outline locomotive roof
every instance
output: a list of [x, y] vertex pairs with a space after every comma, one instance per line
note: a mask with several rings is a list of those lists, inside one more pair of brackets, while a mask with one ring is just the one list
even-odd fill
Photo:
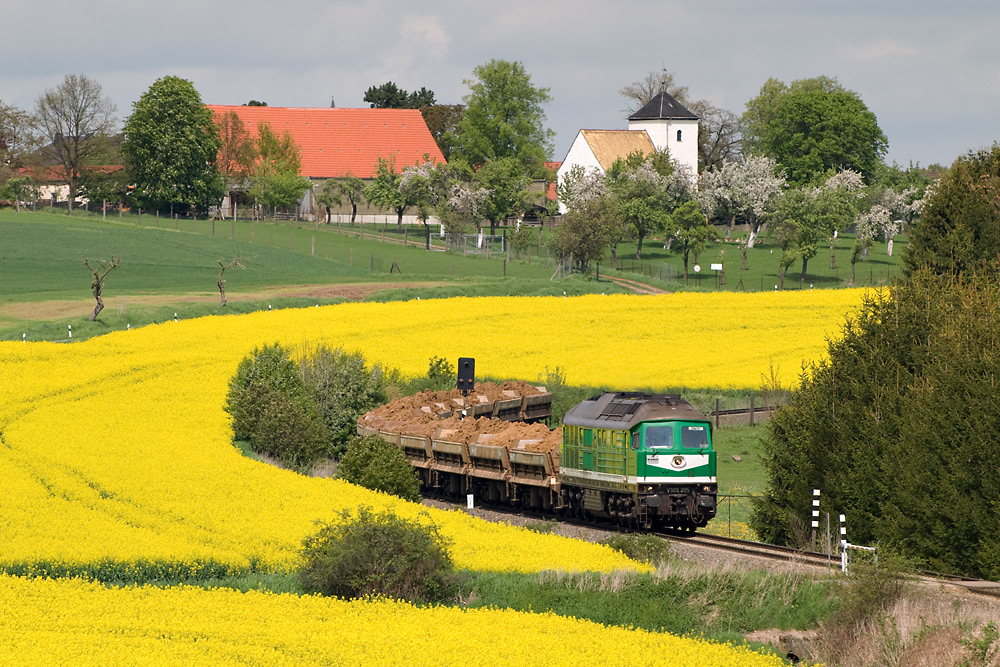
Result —
[[707, 417], [695, 409], [676, 394], [655, 394], [628, 392], [608, 392], [584, 401], [568, 410], [563, 419], [563, 423], [567, 425], [620, 430], [628, 430], [637, 424], [646, 421], [669, 420], [696, 421], [708, 421]]

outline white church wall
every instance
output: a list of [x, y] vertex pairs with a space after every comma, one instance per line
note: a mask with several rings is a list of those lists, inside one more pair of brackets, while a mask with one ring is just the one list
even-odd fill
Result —
[[[586, 170], [597, 169], [602, 175], [604, 171], [596, 156], [584, 138], [582, 132], [578, 132], [561, 166], [557, 171], [557, 183], [561, 185], [565, 176], [576, 166], [582, 167]], [[559, 201], [559, 213], [564, 214], [567, 210], [566, 206]]]

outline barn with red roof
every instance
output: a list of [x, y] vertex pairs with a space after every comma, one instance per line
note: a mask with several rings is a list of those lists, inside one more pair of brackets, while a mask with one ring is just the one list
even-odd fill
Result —
[[[331, 108], [305, 108], [229, 105], [207, 105], [218, 121], [232, 111], [239, 117], [252, 137], [256, 137], [260, 123], [268, 124], [272, 131], [280, 135], [287, 131], [301, 151], [301, 175], [313, 181], [313, 194], [319, 190], [326, 179], [352, 175], [367, 180], [375, 177], [379, 159], [393, 160], [397, 170], [424, 162], [426, 155], [431, 161], [445, 163], [444, 157], [418, 109]], [[303, 208], [311, 213], [316, 199], [312, 195], [309, 202], [303, 200]]]

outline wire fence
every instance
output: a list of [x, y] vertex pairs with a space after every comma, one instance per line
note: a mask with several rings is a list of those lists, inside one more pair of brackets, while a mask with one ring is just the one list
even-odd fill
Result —
[[749, 524], [753, 500], [762, 496], [759, 494], [720, 494], [717, 498], [717, 511], [716, 516], [705, 529], [707, 533], [740, 539], [751, 540], [757, 539]]

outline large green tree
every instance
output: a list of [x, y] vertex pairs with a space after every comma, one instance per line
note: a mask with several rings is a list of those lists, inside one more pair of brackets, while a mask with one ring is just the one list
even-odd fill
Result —
[[550, 101], [549, 89], [535, 86], [522, 63], [495, 59], [474, 69], [475, 79], [463, 82], [470, 87], [470, 94], [465, 97], [466, 110], [456, 129], [454, 152], [476, 167], [490, 160], [511, 157], [517, 159], [531, 177], [541, 177], [544, 173], [544, 162], [551, 153], [554, 133], [544, 126], [545, 116], [542, 106]]
[[878, 125], [877, 119], [855, 92], [847, 90], [833, 78], [820, 77], [794, 81], [788, 85], [773, 78], [764, 83], [757, 97], [748, 102], [743, 118], [744, 150], [774, 158], [792, 185], [813, 183], [838, 170], [850, 169], [861, 173], [867, 182], [872, 182], [879, 173], [887, 147], [887, 139]]
[[111, 144], [110, 137], [115, 132], [116, 121], [115, 117], [116, 107], [110, 97], [104, 95], [101, 85], [85, 75], [65, 75], [64, 81], [56, 88], [47, 90], [37, 99], [34, 118], [37, 129], [49, 142], [42, 150], [42, 158], [46, 163], [60, 167], [69, 187], [68, 212], [72, 211], [73, 202], [76, 197], [81, 178], [87, 168], [99, 165], [105, 165]]
[[912, 226], [908, 251], [903, 257], [908, 273], [925, 266], [938, 273], [958, 274], [987, 269], [992, 272], [1000, 271], [1000, 145], [995, 144], [991, 149], [972, 152], [959, 158], [932, 189], [920, 212], [919, 221]]
[[806, 370], [789, 406], [778, 410], [768, 425], [764, 461], [770, 479], [766, 494], [756, 507], [750, 524], [764, 540], [776, 543], [803, 543], [807, 540], [813, 489], [821, 489], [825, 511], [845, 514], [850, 542], [889, 548], [931, 569], [994, 579], [1000, 575], [1000, 507], [1000, 451], [995, 442], [1000, 420], [996, 405], [1000, 398], [1000, 343], [995, 324], [1000, 315], [1000, 286], [989, 276], [958, 278], [921, 271], [893, 288], [867, 294], [862, 308], [830, 342], [827, 358]]
[[203, 103], [199, 94], [190, 81], [174, 76], [167, 76], [155, 81], [133, 106], [133, 111], [125, 124], [125, 137], [121, 151], [136, 185], [135, 196], [141, 207], [161, 211], [190, 209], [204, 211], [220, 202], [226, 187], [224, 180], [216, 165], [221, 141], [212, 113]]

